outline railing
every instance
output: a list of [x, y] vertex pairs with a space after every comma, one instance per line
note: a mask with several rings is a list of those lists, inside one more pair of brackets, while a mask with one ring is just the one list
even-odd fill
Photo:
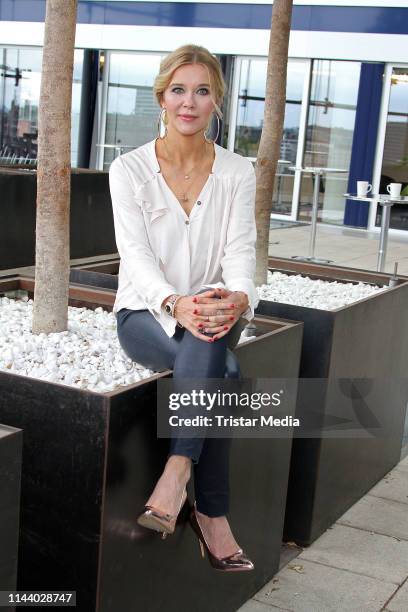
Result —
[[37, 164], [37, 158], [31, 158], [28, 153], [25, 157], [14, 152], [6, 145], [4, 148], [0, 150], [0, 165], [9, 165], [16, 166], [23, 165], [25, 166], [30, 165], [36, 168]]

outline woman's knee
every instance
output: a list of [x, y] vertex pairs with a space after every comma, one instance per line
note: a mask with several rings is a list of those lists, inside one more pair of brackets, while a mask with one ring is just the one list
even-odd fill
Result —
[[171, 369], [173, 366], [177, 348], [177, 341], [173, 338], [169, 338], [150, 314], [143, 311], [134, 311], [130, 316], [118, 320], [117, 332], [119, 344], [127, 356], [135, 362], [155, 371]]
[[225, 336], [216, 342], [212, 343], [206, 342], [198, 338], [186, 330], [176, 357], [174, 367], [174, 372], [176, 376], [181, 376], [193, 378], [223, 378], [225, 369], [225, 359], [227, 346]]

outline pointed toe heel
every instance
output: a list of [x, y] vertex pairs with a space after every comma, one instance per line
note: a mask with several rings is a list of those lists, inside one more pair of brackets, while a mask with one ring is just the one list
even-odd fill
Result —
[[150, 505], [146, 505], [143, 511], [136, 520], [138, 524], [146, 528], [162, 533], [162, 539], [166, 538], [168, 534], [174, 534], [177, 518], [187, 498], [187, 494], [186, 489], [184, 489], [178, 511], [175, 515], [168, 514]]
[[244, 571], [250, 571], [254, 569], [254, 564], [245, 554], [241, 548], [235, 553], [226, 557], [221, 558], [217, 557], [211, 552], [205, 539], [200, 525], [197, 518], [195, 507], [194, 507], [191, 512], [189, 521], [198, 538], [201, 554], [204, 559], [206, 551], [210, 563], [213, 568], [219, 571], [229, 572]]

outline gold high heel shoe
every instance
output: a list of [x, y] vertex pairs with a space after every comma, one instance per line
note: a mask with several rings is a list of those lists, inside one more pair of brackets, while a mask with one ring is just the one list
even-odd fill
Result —
[[202, 532], [201, 526], [199, 524], [196, 513], [196, 507], [194, 503], [194, 507], [191, 512], [190, 517], [190, 523], [198, 538], [202, 557], [205, 558], [205, 551], [207, 552], [208, 558], [211, 565], [214, 569], [227, 572], [238, 571], [249, 571], [254, 569], [254, 565], [250, 559], [245, 555], [242, 549], [238, 549], [238, 551], [226, 557], [220, 558], [216, 557], [210, 550]]
[[178, 511], [175, 515], [164, 513], [160, 510], [150, 505], [145, 505], [143, 513], [137, 518], [137, 523], [142, 526], [162, 533], [162, 539], [166, 538], [168, 534], [174, 534], [177, 517], [181, 510], [187, 498], [187, 494], [186, 489], [184, 489]]

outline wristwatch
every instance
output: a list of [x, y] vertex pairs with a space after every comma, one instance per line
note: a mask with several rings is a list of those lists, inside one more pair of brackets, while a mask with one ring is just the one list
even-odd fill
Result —
[[171, 316], [174, 317], [174, 308], [177, 301], [181, 296], [176, 294], [170, 296], [164, 306], [165, 312]]

